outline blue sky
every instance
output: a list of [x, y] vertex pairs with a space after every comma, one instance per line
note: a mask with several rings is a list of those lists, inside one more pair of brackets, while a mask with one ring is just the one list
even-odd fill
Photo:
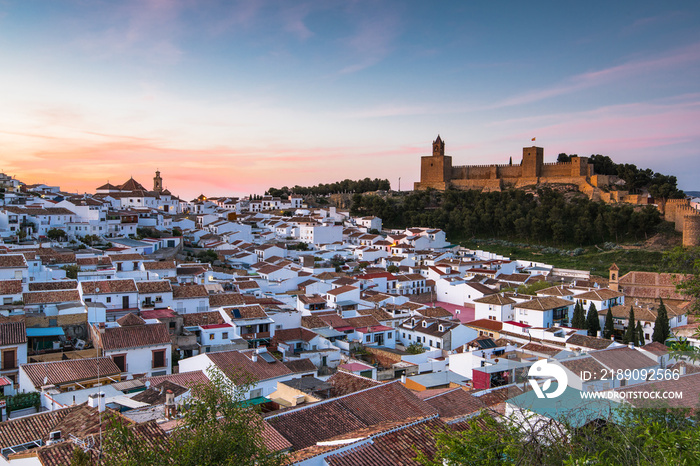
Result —
[[696, 2], [537, 2], [533, 5], [520, 2], [319, 1], [315, 2], [263, 1], [222, 2], [189, 0], [91, 1], [0, 1], [0, 84], [4, 90], [0, 115], [0, 169], [27, 182], [59, 183], [65, 190], [91, 191], [104, 181], [121, 182], [132, 175], [147, 185], [158, 167], [169, 189], [184, 196], [260, 193], [270, 186], [317, 184], [346, 178], [383, 177], [406, 190], [419, 176], [420, 155], [429, 155], [431, 142], [439, 132], [455, 164], [506, 163], [511, 155], [516, 162], [533, 136], [551, 162], [559, 152], [608, 155], [614, 159], [677, 176], [682, 189], [700, 189], [700, 87], [700, 5]]

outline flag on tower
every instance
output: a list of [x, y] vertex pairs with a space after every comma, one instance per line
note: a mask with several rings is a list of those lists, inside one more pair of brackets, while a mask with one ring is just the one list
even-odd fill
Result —
[[534, 137], [533, 136], [532, 141], [535, 141], [537, 139]]

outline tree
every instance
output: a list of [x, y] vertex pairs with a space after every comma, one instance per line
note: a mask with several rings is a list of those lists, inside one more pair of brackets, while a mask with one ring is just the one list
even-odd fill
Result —
[[425, 348], [419, 343], [415, 342], [410, 344], [410, 345], [406, 347], [406, 352], [410, 354], [420, 354], [425, 352]]
[[636, 346], [641, 347], [645, 345], [644, 331], [640, 321], [637, 321], [636, 332], [636, 343], [635, 341]]
[[573, 426], [569, 419], [579, 419], [585, 414], [575, 410], [555, 419], [542, 420], [542, 416], [535, 416], [536, 421], [527, 415], [510, 417], [500, 422], [485, 412], [468, 419], [466, 431], [437, 430], [434, 435], [436, 440], [435, 453], [428, 457], [424, 453], [417, 456], [418, 463], [428, 466], [457, 465], [564, 465], [571, 466], [627, 464], [651, 466], [677, 464], [689, 465], [696, 464], [700, 454], [700, 430], [696, 426], [696, 416], [689, 418], [689, 410], [666, 408], [632, 408], [622, 407], [607, 419], [577, 427]]
[[614, 322], [612, 312], [610, 308], [609, 308], [605, 319], [603, 335], [605, 339], [610, 339], [614, 333]]
[[571, 156], [570, 156], [565, 153], [560, 153], [559, 155], [558, 153], [557, 163], [563, 163], [570, 162], [571, 160]]
[[660, 302], [659, 306], [657, 310], [657, 315], [655, 323], [654, 330], [652, 336], [652, 341], [658, 342], [664, 344], [671, 334], [670, 325], [667, 313], [667, 311], [662, 299], [660, 297]]
[[635, 343], [637, 339], [636, 334], [635, 324], [636, 320], [635, 319], [634, 310], [633, 306], [630, 306], [630, 309], [627, 322], [627, 326], [625, 331], [623, 335], [623, 343], [627, 344], [630, 343]]
[[586, 318], [583, 307], [580, 301], [577, 301], [574, 310], [571, 326], [577, 329], [587, 329], [586, 322]]
[[264, 427], [261, 416], [254, 408], [246, 404], [246, 395], [255, 384], [252, 377], [242, 374], [232, 376], [233, 381], [216, 369], [210, 368], [207, 373], [211, 383], [199, 384], [192, 389], [192, 394], [184, 408], [184, 412], [179, 428], [174, 430], [165, 448], [148, 451], [136, 444], [134, 435], [121, 429], [111, 429], [107, 432], [104, 444], [107, 453], [119, 460], [109, 462], [118, 465], [166, 465], [185, 466], [244, 465], [277, 466], [283, 464], [281, 455], [269, 451], [264, 442], [262, 434]]
[[57, 228], [53, 228], [47, 231], [47, 237], [53, 241], [58, 241], [66, 237], [66, 233], [62, 230]]
[[588, 312], [586, 318], [586, 327], [588, 331], [588, 336], [597, 336], [597, 332], [601, 329], [598, 315], [597, 310], [595, 304], [591, 303], [589, 307]]
[[700, 313], [700, 247], [687, 248], [677, 247], [665, 254], [664, 259], [672, 271], [683, 275], [676, 276], [676, 289], [680, 293], [694, 299], [693, 310], [696, 313]]

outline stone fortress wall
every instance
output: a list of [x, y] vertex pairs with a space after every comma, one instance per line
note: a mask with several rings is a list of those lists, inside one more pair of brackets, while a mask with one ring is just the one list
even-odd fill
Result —
[[[649, 201], [647, 196], [635, 194], [620, 190], [605, 190], [600, 188], [610, 187], [610, 176], [595, 174], [593, 164], [589, 163], [588, 157], [571, 156], [571, 162], [544, 163], [544, 149], [536, 146], [523, 148], [522, 162], [518, 165], [508, 164], [471, 165], [453, 166], [451, 156], [445, 155], [445, 145], [439, 135], [434, 142], [432, 155], [421, 157], [421, 181], [414, 183], [414, 189], [419, 190], [431, 188], [441, 190], [452, 188], [467, 190], [479, 190], [491, 192], [511, 188], [520, 188], [542, 184], [568, 184], [577, 186], [579, 190], [593, 200], [609, 203], [626, 203], [636, 205], [647, 205]], [[692, 208], [687, 199], [678, 200], [672, 199], [657, 207], [664, 211], [665, 220], [674, 222], [676, 231], [683, 233], [683, 246], [693, 246], [700, 245], [700, 212]]]

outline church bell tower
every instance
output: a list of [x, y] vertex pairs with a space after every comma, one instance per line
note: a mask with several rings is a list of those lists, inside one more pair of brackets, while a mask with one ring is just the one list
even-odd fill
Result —
[[162, 179], [160, 175], [160, 173], [157, 169], [156, 174], [156, 175], [153, 180], [154, 180], [153, 191], [157, 193], [161, 193], [163, 190], [163, 186]]

